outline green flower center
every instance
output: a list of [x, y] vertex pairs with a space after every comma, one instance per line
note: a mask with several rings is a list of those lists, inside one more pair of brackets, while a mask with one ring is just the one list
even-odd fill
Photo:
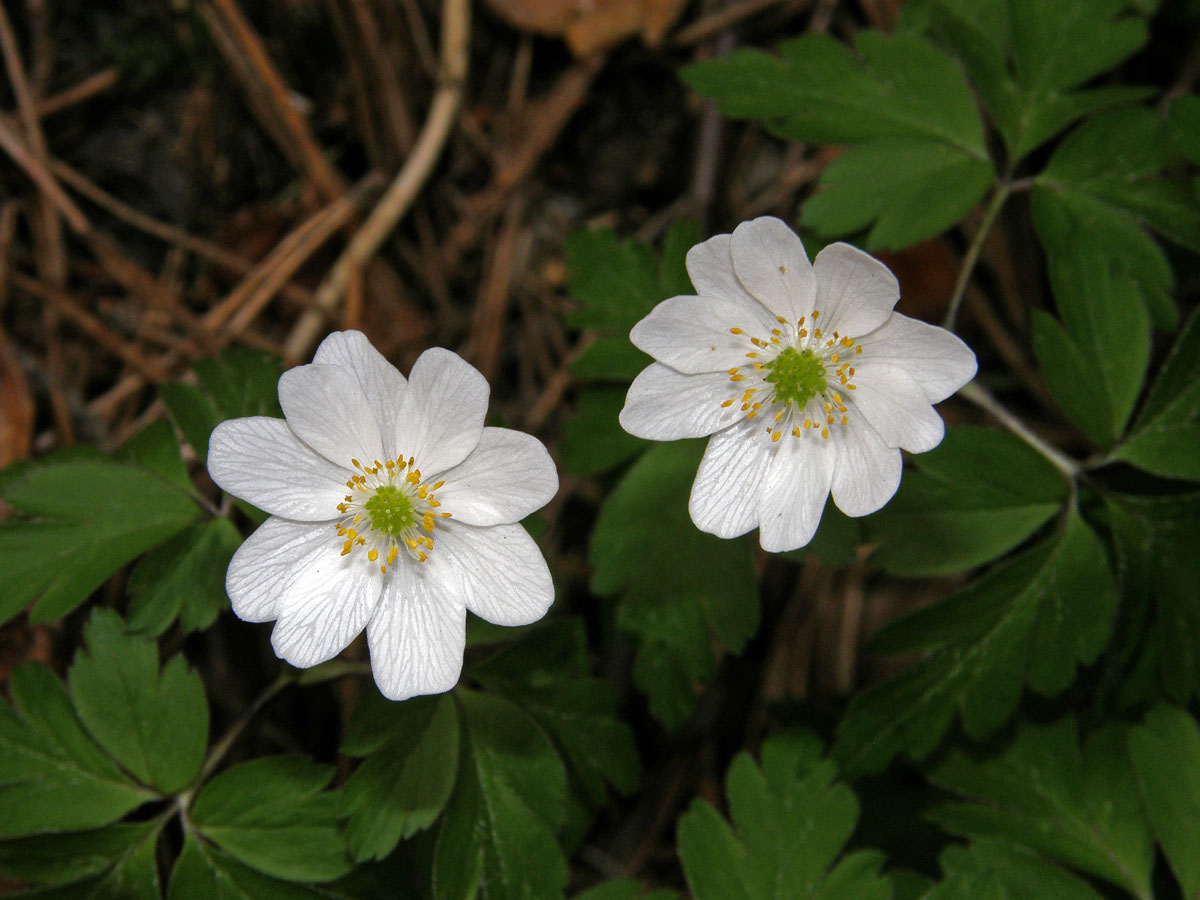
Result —
[[774, 359], [764, 365], [765, 374], [763, 380], [773, 385], [776, 402], [794, 404], [802, 410], [812, 397], [824, 394], [827, 388], [824, 363], [808, 349], [800, 350], [788, 345]]
[[395, 537], [399, 536], [417, 522], [412, 498], [408, 494], [393, 484], [385, 484], [376, 488], [375, 493], [362, 505], [369, 517], [373, 528]]

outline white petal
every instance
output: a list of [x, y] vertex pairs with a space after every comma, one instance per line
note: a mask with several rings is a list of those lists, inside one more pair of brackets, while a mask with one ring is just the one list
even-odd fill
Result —
[[746, 289], [773, 313], [794, 322], [813, 311], [816, 295], [816, 281], [814, 272], [799, 238], [783, 221], [773, 217], [761, 217], [739, 225], [732, 234], [731, 249], [734, 267], [738, 278]]
[[362, 390], [348, 371], [338, 366], [324, 365], [305, 365], [293, 368], [281, 376], [278, 388], [280, 403], [289, 425], [298, 437], [319, 453], [339, 465], [349, 468], [351, 458], [358, 458], [365, 462], [383, 457], [384, 451], [376, 417]]
[[720, 234], [692, 247], [686, 255], [686, 268], [697, 294], [718, 297], [761, 305], [745, 288], [738, 279], [734, 270], [731, 249], [731, 234]]
[[759, 493], [776, 447], [758, 438], [756, 422], [744, 421], [713, 435], [708, 442], [692, 488], [689, 503], [689, 512], [696, 528], [723, 538], [732, 538], [748, 532], [758, 525], [758, 507]]
[[858, 369], [854, 379], [856, 390], [848, 393], [855, 405], [889, 447], [901, 447], [912, 452], [924, 452], [938, 445], [944, 436], [944, 424], [917, 382], [901, 367], [880, 363]]
[[385, 444], [383, 453], [393, 457], [400, 451], [386, 444], [394, 437], [395, 418], [406, 384], [405, 378], [370, 342], [362, 332], [351, 330], [331, 333], [323, 340], [314, 356], [313, 363], [339, 366], [349, 371], [363, 392], [375, 414]]
[[520, 524], [512, 524], [481, 528], [452, 524], [444, 530], [437, 528], [433, 553], [454, 570], [466, 607], [473, 613], [494, 624], [508, 626], [527, 625], [542, 618], [553, 603], [554, 588], [549, 569], [541, 550]]
[[848, 425], [844, 430], [839, 427], [837, 437], [839, 444], [834, 466], [831, 488], [832, 497], [839, 509], [848, 516], [862, 516], [875, 512], [888, 502], [897, 490], [901, 479], [902, 457], [899, 449], [888, 447], [861, 414], [851, 408]]
[[654, 363], [640, 373], [630, 387], [625, 404], [619, 415], [619, 423], [630, 434], [652, 440], [671, 440], [707, 436], [733, 423], [741, 414], [736, 403], [723, 408], [720, 403], [731, 397], [741, 397], [741, 392], [725, 372], [685, 375], [659, 363]]
[[339, 516], [336, 509], [346, 492], [347, 471], [335, 465], [300, 441], [284, 420], [266, 417], [247, 417], [221, 422], [210, 437], [207, 465], [211, 477], [223, 490], [273, 515], [304, 521], [327, 521]]
[[446, 484], [435, 493], [444, 511], [451, 512], [455, 521], [479, 526], [515, 523], [548, 503], [558, 491], [558, 479], [555, 465], [544, 445], [537, 439], [525, 433], [504, 428], [486, 427], [477, 446], [462, 463], [436, 476]]
[[820, 439], [817, 435], [806, 433], [800, 440], [788, 435], [781, 442], [769, 468], [759, 497], [760, 545], [769, 552], [780, 552], [800, 548], [811, 540], [818, 526], [830, 488], [836, 450], [833, 441]]
[[277, 656], [297, 667], [309, 667], [331, 659], [344, 649], [364, 628], [378, 604], [385, 577], [376, 565], [367, 562], [362, 549], [345, 556], [331, 527], [327, 541], [308, 557], [282, 593], [276, 609], [277, 622], [272, 632], [271, 642]]
[[488, 405], [489, 387], [481, 373], [455, 353], [441, 348], [432, 348], [423, 352], [412, 368], [396, 422], [395, 446], [398, 454], [415, 457], [417, 466], [425, 475], [444, 471], [463, 461], [479, 442]]
[[456, 596], [456, 586], [444, 567], [404, 559], [392, 570], [379, 604], [366, 629], [373, 674], [377, 685], [385, 697], [392, 700], [403, 700], [416, 695], [445, 692], [456, 685], [461, 671], [465, 641], [465, 609], [461, 597]]
[[819, 252], [813, 264], [817, 288], [816, 306], [821, 312], [821, 323], [824, 331], [831, 333], [836, 330], [843, 335], [857, 337], [876, 329], [888, 319], [900, 295], [899, 284], [892, 272], [882, 263], [868, 254], [848, 244], [835, 242]]
[[954, 393], [973, 378], [977, 370], [976, 356], [963, 341], [947, 330], [894, 312], [886, 323], [861, 341], [865, 350], [857, 362], [857, 369], [868, 373], [873, 365], [880, 363], [902, 367], [916, 380], [930, 403], [937, 403]]
[[234, 554], [227, 571], [226, 588], [235, 614], [247, 622], [264, 622], [276, 618], [280, 599], [305, 566], [308, 560], [319, 554], [323, 548], [337, 541], [335, 530], [331, 524], [311, 524], [270, 517], [246, 539]]
[[[630, 337], [633, 344], [663, 363], [685, 374], [720, 371], [748, 363], [747, 353], [755, 350], [748, 338], [752, 336], [768, 339], [776, 323], [765, 307], [749, 298], [744, 301], [729, 300], [707, 296], [679, 296], [662, 301], [631, 330]], [[730, 332], [733, 327], [741, 328], [747, 334], [735, 335]]]

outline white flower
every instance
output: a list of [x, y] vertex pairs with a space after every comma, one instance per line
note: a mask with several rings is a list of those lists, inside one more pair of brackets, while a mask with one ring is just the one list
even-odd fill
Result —
[[621, 425], [632, 434], [657, 441], [711, 436], [691, 492], [690, 515], [699, 529], [729, 539], [759, 527], [762, 548], [774, 552], [798, 548], [812, 540], [828, 494], [845, 514], [860, 517], [881, 508], [898, 489], [902, 465], [900, 448], [919, 453], [937, 446], [944, 434], [943, 422], [932, 407], [971, 380], [977, 367], [973, 351], [948, 331], [892, 312], [900, 293], [897, 280], [883, 264], [847, 243], [828, 245], [811, 264], [798, 237], [780, 219], [765, 217], [741, 224], [731, 235], [719, 235], [690, 249], [686, 267], [699, 296], [679, 296], [661, 302], [631, 330], [631, 341], [657, 360], [635, 378], [620, 416]]
[[277, 655], [297, 667], [313, 666], [337, 655], [365, 628], [375, 680], [384, 695], [394, 700], [451, 689], [459, 678], [464, 647], [465, 609], [497, 625], [524, 625], [541, 618], [553, 602], [553, 586], [545, 559], [518, 521], [547, 503], [558, 490], [557, 472], [543, 444], [523, 432], [484, 426], [490, 387], [479, 372], [451, 351], [431, 348], [418, 358], [407, 381], [358, 331], [331, 334], [318, 349], [313, 363], [286, 371], [279, 381], [279, 399], [287, 420], [255, 416], [223, 422], [210, 436], [208, 471], [221, 488], [272, 514], [234, 554], [225, 581], [235, 614], [248, 622], [276, 621], [270, 640]]

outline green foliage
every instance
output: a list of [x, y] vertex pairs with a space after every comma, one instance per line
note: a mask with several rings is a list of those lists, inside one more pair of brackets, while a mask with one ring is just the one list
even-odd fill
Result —
[[618, 426], [614, 427], [625, 401], [627, 386], [594, 385], [581, 392], [577, 401], [574, 414], [565, 422], [558, 453], [565, 467], [575, 474], [586, 477], [603, 473], [631, 459], [647, 447], [647, 442], [626, 432]]
[[603, 883], [575, 896], [574, 900], [680, 900], [675, 892], [667, 890], [645, 891], [639, 883], [627, 880], [617, 880]]
[[187, 833], [182, 851], [172, 871], [167, 900], [267, 900], [328, 900], [346, 897], [344, 893], [324, 888], [290, 883], [273, 878], [243, 864], [228, 854], [198, 838], [194, 833]]
[[220, 611], [226, 608], [225, 574], [231, 558], [241, 541], [241, 536], [229, 519], [223, 517], [208, 519], [190, 526], [170, 540], [147, 553], [130, 574], [128, 589], [132, 596], [127, 623], [129, 629], [158, 636], [178, 618], [182, 629], [187, 632], [205, 629], [211, 625]]
[[993, 733], [1013, 714], [1025, 685], [1043, 696], [1056, 696], [1070, 685], [1078, 665], [1093, 662], [1107, 641], [1117, 601], [1116, 591], [1101, 542], [1073, 510], [1057, 533], [1019, 556], [1001, 563], [971, 585], [937, 605], [919, 611], [882, 631], [872, 643], [876, 652], [923, 654], [921, 661], [892, 680], [855, 694], [838, 728], [833, 754], [850, 774], [877, 771], [900, 751], [919, 759], [936, 747], [957, 711], [967, 734], [978, 739]]
[[196, 518], [199, 511], [188, 492], [151, 471], [100, 458], [71, 460], [29, 463], [6, 470], [0, 478], [0, 498], [17, 511], [17, 517], [0, 523], [0, 623], [8, 619], [33, 602], [30, 618], [34, 621], [56, 620], [76, 607], [125, 563], [181, 531]]
[[1186, 898], [1200, 897], [1200, 728], [1195, 720], [1181, 709], [1163, 706], [1150, 711], [1144, 725], [1131, 729], [1128, 739], [1129, 754], [1153, 831]]
[[1200, 313], [1194, 313], [1179, 336], [1148, 395], [1127, 439], [1115, 451], [1114, 456], [1155, 474], [1167, 477], [1200, 480]]
[[1139, 897], [1149, 897], [1155, 847], [1143, 816], [1121, 729], [1115, 725], [1093, 732], [1081, 744], [1074, 721], [1066, 717], [1048, 725], [1022, 724], [1008, 747], [993, 757], [978, 762], [957, 751], [928, 770], [934, 784], [967, 800], [938, 807], [929, 816], [946, 831], [961, 836], [986, 839], [1025, 848], [1117, 885]]
[[[852, 145], [825, 171], [821, 191], [804, 206], [802, 222], [831, 237], [856, 232], [874, 223], [866, 241], [868, 248], [903, 247], [934, 235], [957, 223], [983, 195], [993, 178], [982, 127], [969, 86], [955, 61], [917, 35], [890, 36], [863, 30], [856, 35], [854, 52], [826, 35], [811, 34], [780, 44], [778, 58], [755, 50], [739, 50], [720, 60], [699, 62], [684, 69], [680, 76], [697, 92], [715, 99], [726, 115], [762, 119], [774, 132], [793, 140]], [[882, 167], [889, 173], [886, 179], [876, 177]]]
[[678, 726], [690, 713], [695, 701], [696, 683], [711, 677], [715, 667], [714, 641], [730, 652], [738, 653], [758, 626], [758, 605], [747, 538], [725, 541], [696, 530], [688, 518], [687, 500], [701, 454], [702, 441], [681, 441], [653, 446], [630, 469], [607, 498], [593, 531], [588, 555], [593, 567], [592, 590], [600, 596], [619, 595], [617, 618], [619, 627], [636, 638], [639, 646], [634, 668], [634, 680], [648, 695], [653, 713], [669, 728]]
[[490, 900], [540, 900], [561, 897], [567, 881], [567, 862], [555, 835], [563, 821], [567, 795], [567, 780], [564, 766], [548, 737], [520, 708], [503, 699], [476, 692], [461, 691], [457, 694], [463, 721], [463, 730], [458, 779], [439, 831], [434, 861], [433, 890], [436, 900], [470, 900], [481, 893]]
[[452, 792], [458, 767], [460, 731], [457, 709], [449, 695], [391, 703], [373, 692], [364, 697], [355, 713], [342, 745], [343, 754], [367, 757], [345, 784], [342, 795], [342, 814], [348, 816], [347, 835], [352, 854], [359, 860], [386, 857], [400, 840], [428, 827], [438, 818]]
[[941, 854], [940, 861], [945, 879], [923, 896], [923, 900], [1073, 900], [1103, 900], [1103, 896], [1085, 881], [1056, 865], [1018, 846], [978, 839], [967, 846], [951, 845]]
[[[48, 668], [37, 663], [13, 670], [8, 686], [13, 706], [0, 702], [0, 837], [92, 828], [114, 821], [153, 797], [153, 792], [134, 781], [105, 752], [86, 730], [61, 683]], [[10, 860], [20, 861], [22, 855], [4, 851], [5, 871]]]
[[281, 371], [278, 359], [271, 354], [246, 348], [230, 347], [217, 358], [198, 360], [193, 368], [200, 386], [189, 382], [173, 382], [161, 385], [160, 392], [174, 422], [201, 459], [206, 460], [209, 434], [224, 419], [255, 415], [280, 416], [277, 394], [277, 384]]
[[347, 873], [352, 866], [338, 823], [339, 792], [322, 790], [334, 775], [332, 767], [319, 765], [300, 755], [263, 757], [236, 765], [214, 777], [200, 790], [189, 810], [189, 822], [201, 836], [214, 843], [242, 863], [275, 878], [294, 881], [328, 881]]
[[1117, 0], [931, 0], [910, 11], [911, 25], [926, 31], [961, 61], [1004, 141], [1012, 165], [1083, 116], [1112, 105], [1134, 101], [1147, 94], [1143, 90], [1120, 86], [1082, 88], [1092, 79], [1122, 62], [1145, 44], [1149, 32], [1143, 18], [1126, 13], [1127, 3]]
[[871, 561], [889, 571], [906, 575], [929, 575], [960, 571], [999, 557], [1029, 537], [1060, 509], [1069, 489], [1059, 472], [1043, 457], [1010, 433], [971, 427], [949, 429], [943, 442], [936, 449], [912, 458], [917, 470], [905, 472], [900, 490], [890, 503], [867, 522], [868, 539], [881, 542]]
[[198, 772], [207, 745], [208, 707], [199, 675], [188, 669], [182, 656], [172, 657], [159, 671], [158, 648], [154, 641], [126, 633], [120, 617], [109, 609], [96, 609], [83, 632], [87, 648], [77, 653], [69, 675], [71, 697], [81, 720], [108, 753], [139, 781], [167, 793], [183, 788]]
[[836, 766], [821, 758], [820, 742], [808, 735], [780, 735], [763, 743], [761, 769], [747, 754], [740, 754], [730, 766], [725, 787], [734, 828], [707, 802], [695, 800], [678, 825], [678, 850], [695, 900], [798, 900], [804, 898], [835, 900], [888, 900], [891, 896], [891, 883], [880, 874], [884, 856], [872, 850], [841, 854], [858, 818], [858, 803], [852, 791], [836, 781]]

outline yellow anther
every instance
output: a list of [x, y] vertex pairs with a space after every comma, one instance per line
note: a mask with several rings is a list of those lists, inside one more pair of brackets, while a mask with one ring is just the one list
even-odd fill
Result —
[[822, 427], [821, 431], [821, 435], [823, 439], [828, 439], [829, 435], [828, 428]]
[[771, 334], [777, 337], [781, 335], [782, 333], [780, 329], [776, 328], [772, 329], [771, 330]]
[[856, 390], [856, 386], [852, 384], [847, 384], [846, 387], [850, 390]]
[[745, 376], [739, 373], [730, 376], [730, 380], [735, 382], [739, 382], [745, 380]]
[[830, 359], [832, 364], [833, 363], [837, 363], [839, 360], [839, 354], [837, 353], [833, 353]]
[[368, 552], [367, 556], [369, 561], [374, 562], [378, 559], [378, 552], [375, 548], [371, 548]]
[[861, 345], [856, 345], [855, 350], [856, 354], [860, 354], [863, 352], [862, 347]]
[[818, 309], [814, 309], [812, 313], [812, 317], [814, 320], [818, 318], [820, 314], [820, 312]]
[[827, 424], [831, 425], [834, 424], [835, 419], [833, 415], [828, 415], [826, 419], [827, 423]]
[[848, 424], [848, 415], [843, 415], [841, 418], [841, 425], [843, 426], [847, 426]]
[[723, 408], [727, 408], [731, 406], [735, 402], [735, 398], [729, 398], [721, 403], [720, 406]]
[[388, 565], [393, 565], [397, 559], [399, 551], [397, 547], [393, 545], [389, 548], [386, 560]]
[[840, 405], [844, 402], [843, 398], [839, 393], [835, 391], [832, 395], [834, 402]]
[[728, 374], [732, 376], [738, 374], [738, 367], [733, 367], [728, 370]]
[[801, 437], [801, 431], [799, 426], [794, 426], [791, 432], [793, 436], [797, 438]]
[[756, 358], [760, 355], [756, 352], [749, 352], [744, 355], [749, 358]]
[[810, 419], [806, 419], [804, 423], [804, 427], [805, 429], [809, 429], [814, 426], [813, 425], [812, 421]]
[[745, 333], [742, 328], [734, 327], [730, 329], [730, 333], [736, 335], [741, 335]]
[[762, 405], [762, 403], [760, 402], [756, 402], [752, 404], [752, 409], [757, 410], [761, 409]]
[[783, 433], [779, 430], [775, 430], [772, 435], [772, 442], [777, 442], [780, 438]]
[[824, 402], [823, 405], [824, 410], [828, 415], [832, 410], [832, 404], [829, 402]]
[[340, 555], [343, 556], [348, 555], [351, 551], [353, 546], [353, 542], [348, 540], [344, 543], [343, 548]]
[[443, 512], [439, 515], [444, 518], [450, 518], [452, 517], [452, 513], [448, 512]]
[[445, 483], [444, 479], [434, 484], [431, 489], [435, 491], [441, 488]]
[[808, 337], [809, 333], [807, 329], [801, 328], [798, 333], [798, 337], [803, 338]]
[[427, 561], [427, 555], [423, 552], [419, 552], [418, 558], [421, 563]]
[[746, 418], [749, 419], [753, 419], [757, 415], [758, 411], [756, 410], [752, 410], [748, 412]]
[[806, 318], [807, 317], [801, 316], [797, 323], [798, 326], [802, 326], [805, 322]]
[[362, 467], [360, 461], [355, 458], [351, 458], [351, 462], [354, 467], [361, 469]]
[[788, 410], [785, 408], [775, 415], [774, 420], [778, 424], [786, 414]]
[[418, 491], [418, 497], [421, 499], [425, 499], [428, 493], [428, 489], [426, 485], [421, 485]]
[[435, 508], [441, 506], [441, 502], [431, 498], [429, 501], [430, 506]]
[[849, 376], [854, 376], [855, 372], [856, 371], [854, 367], [849, 367], [848, 372]]
[[787, 324], [788, 320], [784, 317], [780, 316], [776, 316], [776, 319], [779, 324]]

